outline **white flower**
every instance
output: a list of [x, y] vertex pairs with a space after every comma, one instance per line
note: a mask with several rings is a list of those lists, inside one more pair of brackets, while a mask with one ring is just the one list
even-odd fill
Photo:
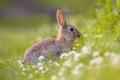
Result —
[[33, 74], [29, 74], [28, 78], [31, 79], [33, 78]]
[[111, 63], [112, 66], [118, 68], [120, 67], [120, 55], [117, 55], [113, 57]]
[[57, 62], [52, 63], [57, 66], [59, 66], [61, 65]]
[[40, 56], [39, 59], [39, 61], [43, 61], [44, 60], [44, 56]]
[[109, 61], [111, 65], [111, 66], [116, 67], [118, 67], [119, 69], [120, 65], [120, 55], [117, 54], [113, 52], [105, 52], [104, 54], [105, 58], [106, 56]]
[[76, 50], [75, 46], [74, 48], [73, 46], [73, 50]]
[[73, 66], [72, 65], [71, 61], [69, 60], [64, 62], [64, 66], [69, 67]]
[[94, 58], [99, 56], [99, 51], [94, 51], [96, 52], [93, 52], [92, 56], [94, 57]]
[[112, 53], [110, 54], [111, 58], [113, 58], [117, 56], [116, 53]]
[[72, 70], [72, 74], [78, 76], [78, 75], [81, 76], [80, 68], [83, 68], [85, 66], [83, 65], [85, 64], [81, 63], [77, 65], [76, 65], [74, 69]]
[[54, 61], [50, 60], [48, 61], [51, 63]]
[[36, 68], [35, 64], [34, 66], [33, 64], [32, 68]]
[[77, 53], [76, 51], [71, 51], [67, 54], [70, 55]]
[[37, 65], [37, 67], [43, 66], [43, 64], [39, 62]]
[[95, 38], [102, 38], [104, 36], [101, 34], [97, 35], [95, 35]]
[[90, 53], [90, 47], [86, 45], [84, 45], [81, 50], [82, 54], [89, 55]]
[[68, 53], [63, 53], [62, 55], [61, 53], [60, 59], [65, 59], [68, 55]]
[[28, 68], [30, 68], [30, 66], [25, 66]]
[[44, 74], [46, 72], [44, 70], [40, 73]]
[[77, 76], [81, 76], [81, 74], [80, 70], [73, 69], [72, 72], [73, 75]]
[[23, 71], [28, 70], [26, 68], [22, 68]]
[[75, 70], [79, 70], [79, 69], [84, 67], [84, 65], [85, 64], [81, 63], [77, 65], [76, 64]]
[[18, 60], [19, 65], [20, 63], [20, 67], [21, 69], [24, 65], [21, 60]]
[[76, 45], [77, 47], [81, 45], [79, 44]]
[[44, 68], [43, 67], [39, 67], [39, 70], [43, 70]]
[[104, 55], [105, 57], [109, 57], [111, 53], [109, 52], [105, 52]]
[[69, 59], [67, 58], [72, 56], [77, 52], [75, 51], [71, 51], [68, 53], [67, 54], [65, 57], [67, 59]]
[[58, 80], [56, 75], [52, 75], [51, 78], [51, 80]]
[[115, 58], [117, 57], [115, 56], [119, 56], [115, 53], [113, 52], [105, 52], [104, 55], [107, 60], [111, 61]]
[[120, 57], [118, 56], [114, 57], [112, 60], [112, 64], [119, 64], [120, 60]]
[[35, 74], [38, 74], [39, 72], [40, 71], [35, 71]]
[[95, 58], [91, 60], [89, 64], [92, 66], [98, 65], [102, 63], [103, 62], [103, 58], [101, 57], [97, 57], [99, 58]]
[[74, 61], [78, 61], [80, 59], [81, 55], [80, 53], [75, 53], [74, 56]]
[[88, 37], [88, 36], [87, 32], [85, 35], [84, 33], [84, 37]]

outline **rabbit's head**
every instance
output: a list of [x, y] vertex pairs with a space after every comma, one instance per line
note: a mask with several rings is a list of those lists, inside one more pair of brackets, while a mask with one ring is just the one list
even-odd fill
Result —
[[60, 10], [57, 10], [56, 16], [58, 24], [60, 25], [59, 36], [59, 38], [64, 38], [68, 40], [73, 41], [77, 38], [78, 38], [82, 35], [81, 34], [73, 25], [66, 24], [66, 18], [64, 12]]

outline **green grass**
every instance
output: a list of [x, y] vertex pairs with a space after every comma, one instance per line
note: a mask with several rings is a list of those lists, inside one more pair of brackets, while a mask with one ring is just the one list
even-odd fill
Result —
[[[96, 15], [93, 15], [96, 17], [92, 17], [85, 14], [86, 15], [75, 15], [69, 16], [68, 20], [67, 22], [75, 25], [82, 34], [81, 38], [75, 41], [74, 46], [75, 50], [61, 56], [59, 60], [48, 60], [48, 62], [42, 61], [35, 65], [25, 65], [23, 66], [18, 63], [18, 60], [21, 60], [23, 56], [25, 49], [37, 41], [48, 37], [56, 37], [57, 35], [58, 25], [55, 23], [44, 22], [40, 25], [35, 27], [35, 26], [26, 27], [22, 26], [20, 27], [22, 28], [9, 26], [0, 26], [0, 80], [119, 80], [120, 78], [119, 76], [120, 72], [120, 21], [120, 17], [119, 10], [114, 8], [110, 6], [109, 0], [104, 2], [102, 2], [99, 0], [100, 6], [104, 6], [104, 8], [102, 8], [98, 9]], [[116, 0], [116, 8], [119, 8], [119, 2], [120, 1]]]

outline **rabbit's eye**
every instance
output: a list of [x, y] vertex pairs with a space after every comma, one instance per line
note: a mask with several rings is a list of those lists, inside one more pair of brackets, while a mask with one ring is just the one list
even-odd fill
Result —
[[73, 28], [69, 28], [70, 31], [74, 31], [74, 29]]

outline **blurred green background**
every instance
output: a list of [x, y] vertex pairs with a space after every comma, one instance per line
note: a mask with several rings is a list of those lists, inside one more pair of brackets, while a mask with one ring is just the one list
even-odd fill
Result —
[[[69, 79], [74, 80], [118, 80], [120, 79], [119, 74], [120, 76], [120, 38], [120, 0], [0, 0], [0, 80], [14, 80], [27, 80], [47, 80], [51, 78], [53, 76], [58, 74], [55, 73], [59, 73], [60, 69], [64, 67], [65, 61], [60, 62], [60, 67], [56, 67], [55, 65], [51, 63], [49, 64], [45, 64], [44, 67], [50, 69], [43, 75], [40, 71], [39, 73], [38, 71], [39, 75], [34, 74], [35, 70], [30, 66], [25, 66], [26, 69], [29, 68], [31, 69], [27, 71], [25, 76], [22, 72], [24, 72], [24, 66], [22, 70], [19, 65], [17, 61], [22, 59], [25, 50], [31, 45], [40, 40], [50, 37], [54, 38], [57, 37], [57, 33], [59, 28], [59, 26], [57, 23], [55, 15], [57, 9], [61, 9], [66, 12], [67, 19], [67, 23], [70, 24], [75, 25], [77, 28], [82, 34], [80, 38], [75, 41], [74, 46], [75, 50], [79, 56], [84, 55], [81, 50], [87, 47], [87, 50], [90, 54], [86, 56], [86, 54], [81, 58], [77, 62], [70, 58], [67, 58], [74, 61], [70, 64], [73, 66], [70, 68], [65, 67], [65, 75], [60, 78], [61, 79], [62, 77], [66, 77], [65, 80], [67, 80], [69, 74]], [[80, 76], [75, 76], [69, 73], [76, 67], [76, 65], [81, 63], [85, 65], [83, 70], [76, 70], [84, 75]], [[96, 69], [95, 68], [93, 63], [91, 70], [89, 63], [96, 58], [104, 59], [102, 63], [102, 64], [96, 66], [100, 67]], [[96, 57], [92, 57], [93, 53], [94, 53], [97, 52], [100, 54]], [[109, 53], [112, 57], [105, 57], [105, 53]], [[29, 79], [29, 74], [30, 76], [32, 72], [33, 76], [33, 79]], [[111, 66], [115, 66], [116, 67], [111, 67]], [[88, 49], [90, 46], [90, 50]], [[110, 64], [108, 63], [112, 63], [112, 65]], [[36, 70], [38, 70], [37, 67]], [[99, 60], [98, 63], [99, 64]]]
[[67, 18], [67, 22], [74, 25], [78, 25], [77, 27], [80, 31], [80, 28], [84, 27], [84, 23], [86, 23], [86, 20], [88, 17], [91, 18], [95, 17], [95, 10], [97, 5], [97, 1], [93, 0], [70, 0], [72, 1], [66, 0], [63, 1], [59, 0], [49, 0], [51, 1], [45, 0], [0, 0], [0, 45], [0, 58], [8, 58], [8, 56], [21, 55], [23, 56], [23, 54], [26, 48], [35, 42], [41, 39], [49, 37], [56, 37], [57, 35], [57, 31], [59, 27], [58, 27], [56, 19], [56, 11], [57, 9], [61, 9], [64, 11], [65, 11]]
[[[67, 18], [67, 22], [76, 26], [81, 33], [83, 34], [80, 40], [78, 40], [78, 42], [73, 46], [76, 46], [76, 44], [81, 44], [81, 47], [78, 49], [80, 50], [84, 43], [91, 43], [91, 41], [94, 41], [93, 38], [97, 33], [98, 35], [97, 29], [102, 32], [100, 33], [106, 33], [107, 38], [102, 41], [102, 42], [106, 43], [107, 40], [114, 41], [118, 41], [119, 43], [119, 27], [116, 26], [119, 26], [120, 13], [119, 11], [120, 7], [119, 0], [71, 0], [72, 1], [67, 0], [61, 1], [63, 0], [49, 0], [51, 1], [45, 0], [0, 0], [0, 57], [1, 59], [5, 59], [12, 56], [20, 55], [21, 56], [16, 56], [21, 58], [23, 55], [26, 48], [37, 41], [48, 37], [57, 37], [57, 31], [59, 27], [58, 26], [56, 19], [56, 10], [58, 9], [62, 9], [66, 14]], [[115, 50], [111, 48], [115, 46], [109, 47], [108, 48], [110, 50], [119, 52], [118, 49], [119, 47], [118, 43]], [[92, 34], [90, 36], [92, 37], [86, 38], [88, 39], [83, 38], [83, 35], [87, 33], [88, 33]], [[99, 47], [96, 45], [95, 49], [93, 50], [98, 49], [99, 51]], [[108, 49], [104, 47], [105, 49], [102, 50], [103, 52]], [[97, 41], [96, 44], [99, 44], [99, 41]], [[94, 32], [94, 34], [90, 33]], [[108, 36], [110, 35], [111, 37]]]
[[0, 0], [0, 23], [3, 27], [3, 25], [12, 26], [25, 26], [38, 25], [43, 24], [48, 22], [49, 23], [55, 22], [55, 13], [57, 9], [61, 9], [63, 10], [70, 15], [83, 15], [88, 14], [86, 15], [94, 16], [96, 5], [96, 1], [94, 0], [70, 0], [72, 1], [66, 0], [63, 1], [59, 0], [49, 0], [51, 1], [45, 0]]

